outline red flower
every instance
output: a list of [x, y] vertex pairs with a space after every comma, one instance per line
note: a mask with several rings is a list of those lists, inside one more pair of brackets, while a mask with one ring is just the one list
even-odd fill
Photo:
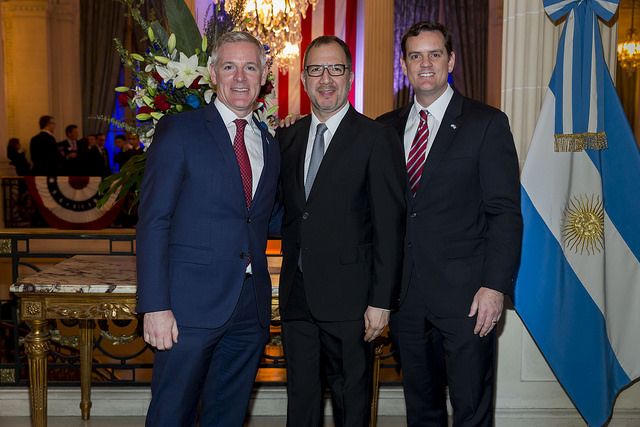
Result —
[[157, 71], [153, 71], [151, 74], [154, 79], [159, 83], [161, 83], [163, 82], [163, 78], [161, 76]]
[[117, 95], [117, 99], [118, 103], [121, 107], [125, 107], [128, 106], [129, 98], [128, 94], [124, 93], [120, 93]]
[[272, 92], [274, 88], [273, 83], [269, 80], [267, 80], [267, 82], [261, 88], [259, 95], [259, 97], [264, 98], [264, 97]]
[[189, 87], [191, 89], [198, 89], [200, 80], [201, 80], [201, 76], [198, 76], [192, 83]]
[[169, 110], [171, 107], [171, 103], [170, 105], [168, 101], [167, 103], [167, 98], [165, 94], [160, 94], [154, 97], [154, 104], [155, 106], [158, 110], [163, 112]]
[[138, 109], [138, 114], [149, 114], [154, 111], [153, 109], [148, 106], [143, 106]]

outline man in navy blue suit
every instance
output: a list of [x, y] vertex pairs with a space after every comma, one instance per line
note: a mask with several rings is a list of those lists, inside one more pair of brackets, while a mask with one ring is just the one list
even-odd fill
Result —
[[144, 313], [144, 340], [157, 349], [152, 380], [152, 398], [147, 417], [147, 426], [195, 426], [197, 408], [200, 401], [199, 426], [242, 426], [260, 357], [268, 336], [271, 290], [265, 253], [269, 223], [274, 204], [280, 165], [278, 144], [252, 116], [255, 100], [267, 76], [265, 53], [261, 44], [248, 33], [230, 32], [220, 37], [213, 51], [213, 62], [210, 68], [212, 80], [217, 86], [217, 98], [211, 105], [199, 110], [164, 117], [157, 126], [153, 144], [149, 148], [144, 180], [142, 184], [137, 231], [138, 312]]

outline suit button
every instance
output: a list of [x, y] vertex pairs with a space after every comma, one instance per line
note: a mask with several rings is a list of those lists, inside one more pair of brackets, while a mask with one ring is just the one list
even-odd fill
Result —
[[410, 242], [408, 242], [407, 245], [410, 249], [412, 247], [412, 243]]
[[411, 212], [410, 214], [410, 218], [415, 218], [417, 217], [417, 213], [415, 212]]
[[252, 221], [251, 217], [247, 217], [246, 221], [249, 225]]
[[302, 219], [305, 220], [307, 220], [309, 218], [309, 214], [308, 212], [304, 212], [302, 215]]
[[243, 259], [244, 259], [246, 254], [244, 253], [246, 252], [241, 252], [239, 255], [240, 258]]

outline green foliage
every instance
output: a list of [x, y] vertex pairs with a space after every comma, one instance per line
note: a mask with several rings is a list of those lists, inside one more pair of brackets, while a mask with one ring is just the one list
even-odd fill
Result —
[[200, 48], [202, 39], [196, 22], [191, 12], [183, 0], [165, 0], [164, 3], [169, 25], [169, 32], [176, 34], [177, 43], [176, 47], [178, 51], [184, 52], [188, 56], [193, 55]]
[[113, 194], [117, 194], [117, 200], [122, 200], [130, 191], [134, 197], [131, 206], [137, 205], [139, 198], [139, 192], [144, 172], [146, 160], [146, 153], [134, 156], [125, 163], [119, 172], [104, 179], [100, 185], [99, 190], [103, 195], [101, 199], [97, 202], [98, 207], [102, 207]]

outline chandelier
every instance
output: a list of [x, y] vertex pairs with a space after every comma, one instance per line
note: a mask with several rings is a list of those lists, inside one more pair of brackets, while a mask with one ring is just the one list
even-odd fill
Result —
[[318, 0], [225, 0], [225, 9], [227, 13], [240, 9], [242, 13], [239, 26], [252, 34], [268, 47], [271, 57], [276, 59], [280, 70], [285, 72], [299, 56], [299, 46], [302, 38], [301, 31], [301, 21], [305, 18], [307, 9], [310, 4], [314, 9]]
[[640, 39], [636, 30], [634, 27], [635, 1], [636, 0], [632, 0], [631, 25], [625, 41], [618, 43], [617, 49], [618, 61], [623, 70], [630, 71], [634, 71], [640, 64]]

